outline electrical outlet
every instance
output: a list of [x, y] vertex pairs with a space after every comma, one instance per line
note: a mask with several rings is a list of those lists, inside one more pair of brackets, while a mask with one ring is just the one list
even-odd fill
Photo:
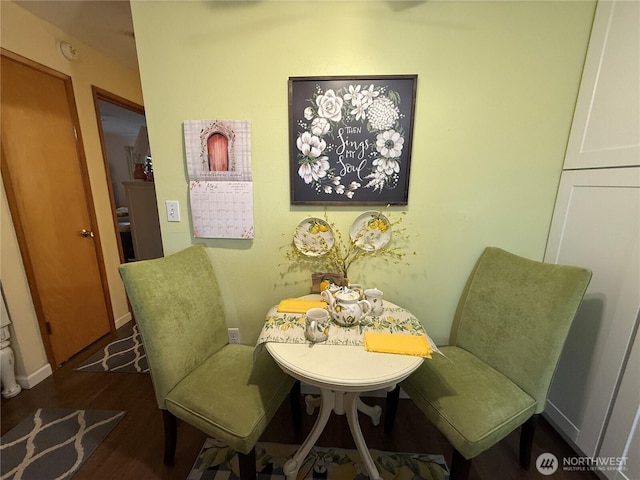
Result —
[[179, 203], [178, 201], [174, 201], [166, 200], [166, 208], [167, 220], [170, 222], [180, 222], [180, 216]]
[[228, 335], [229, 343], [238, 344], [240, 343], [240, 339], [239, 328], [228, 328]]

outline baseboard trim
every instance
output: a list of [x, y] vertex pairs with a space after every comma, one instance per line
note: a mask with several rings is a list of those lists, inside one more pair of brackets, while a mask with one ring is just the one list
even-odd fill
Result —
[[[53, 374], [53, 371], [50, 364], [47, 364], [34, 372], [26, 376], [16, 376], [16, 382], [24, 389], [30, 389], [32, 388], [45, 379]], [[130, 312], [127, 313], [114, 321], [116, 329], [126, 324], [132, 320], [132, 316]]]
[[24, 389], [28, 389], [32, 388], [42, 381], [48, 377], [52, 375], [53, 371], [49, 363], [37, 370], [33, 373], [27, 376], [16, 376], [16, 382]]
[[128, 313], [115, 320], [115, 325], [116, 329], [118, 329], [132, 320], [132, 316], [130, 312], [126, 312]]
[[579, 428], [572, 422], [557, 408], [553, 402], [548, 399], [543, 415], [555, 428], [555, 429], [561, 431], [574, 445], [580, 433]]

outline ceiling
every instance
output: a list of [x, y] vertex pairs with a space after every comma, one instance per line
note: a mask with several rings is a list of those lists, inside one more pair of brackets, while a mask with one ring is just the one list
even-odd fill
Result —
[[[138, 65], [131, 12], [129, 0], [14, 0], [15, 3], [51, 24], [63, 30], [92, 48], [110, 57], [131, 68], [138, 70]], [[74, 45], [81, 60], [82, 56], [82, 46]]]
[[119, 106], [103, 100], [99, 100], [99, 108], [101, 119], [102, 129], [105, 134], [111, 134], [130, 137], [137, 136], [139, 130], [141, 126], [146, 125], [146, 120], [145, 115], [123, 108]]

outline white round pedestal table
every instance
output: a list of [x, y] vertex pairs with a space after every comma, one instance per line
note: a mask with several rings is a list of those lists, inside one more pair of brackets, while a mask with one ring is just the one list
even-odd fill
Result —
[[358, 409], [371, 417], [375, 425], [380, 421], [381, 407], [368, 407], [360, 400], [360, 393], [382, 389], [391, 390], [420, 366], [424, 359], [422, 357], [392, 354], [367, 352], [362, 345], [358, 346], [266, 342], [265, 346], [278, 365], [287, 373], [300, 381], [320, 389], [320, 411], [312, 430], [298, 451], [284, 466], [284, 472], [288, 480], [294, 480], [304, 460], [322, 432], [332, 412], [346, 415], [351, 433], [371, 480], [379, 480], [380, 476], [366, 445], [358, 420]]

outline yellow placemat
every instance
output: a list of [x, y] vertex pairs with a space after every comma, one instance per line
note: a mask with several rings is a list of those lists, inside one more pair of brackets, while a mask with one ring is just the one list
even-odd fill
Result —
[[285, 299], [281, 301], [278, 305], [277, 310], [278, 312], [295, 313], [305, 313], [311, 308], [326, 308], [327, 304], [323, 301], [299, 299], [291, 298], [293, 299]]
[[419, 356], [427, 358], [431, 358], [432, 349], [425, 336], [421, 336], [370, 332], [365, 332], [364, 337], [364, 342], [365, 350], [373, 352], [386, 353], [390, 353]]

